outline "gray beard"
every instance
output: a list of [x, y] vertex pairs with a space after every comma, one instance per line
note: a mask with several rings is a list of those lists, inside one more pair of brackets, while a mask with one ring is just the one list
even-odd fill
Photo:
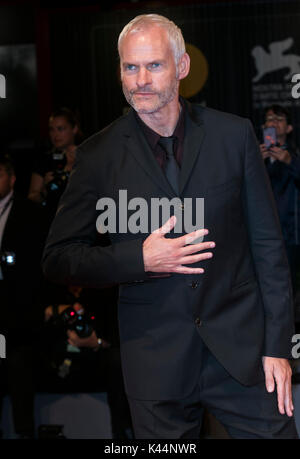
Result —
[[139, 109], [137, 104], [134, 101], [134, 91], [128, 91], [122, 84], [124, 95], [128, 103], [137, 113], [142, 114], [149, 114], [154, 113], [158, 111], [173, 100], [176, 96], [178, 91], [179, 81], [175, 80], [174, 84], [169, 88], [163, 92], [155, 93], [158, 97], [157, 103], [150, 109]]

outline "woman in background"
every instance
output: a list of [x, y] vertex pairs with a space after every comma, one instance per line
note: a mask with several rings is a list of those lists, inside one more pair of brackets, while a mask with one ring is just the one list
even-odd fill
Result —
[[42, 156], [36, 163], [33, 170], [29, 189], [28, 198], [43, 205], [47, 212], [47, 216], [51, 222], [55, 214], [59, 200], [66, 186], [70, 172], [75, 161], [76, 147], [83, 138], [78, 119], [75, 114], [68, 108], [60, 108], [51, 114], [49, 121], [49, 135], [52, 145], [52, 149]]

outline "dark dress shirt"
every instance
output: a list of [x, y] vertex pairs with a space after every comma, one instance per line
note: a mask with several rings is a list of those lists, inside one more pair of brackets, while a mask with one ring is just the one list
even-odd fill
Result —
[[[161, 136], [144, 123], [141, 119], [136, 112], [134, 112], [137, 120], [158, 162], [161, 168], [164, 169], [165, 164], [166, 160], [166, 153], [165, 151], [158, 142], [159, 142]], [[181, 167], [183, 154], [183, 150], [185, 119], [185, 104], [181, 104], [181, 108], [182, 107], [178, 121], [173, 134], [175, 138], [174, 145], [174, 149], [175, 157], [179, 167]]]

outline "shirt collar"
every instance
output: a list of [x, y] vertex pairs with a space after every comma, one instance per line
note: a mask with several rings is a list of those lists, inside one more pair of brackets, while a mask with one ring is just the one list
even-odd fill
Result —
[[[139, 116], [135, 110], [134, 113], [136, 117], [136, 118], [147, 138], [151, 148], [154, 150], [161, 136], [147, 125], [143, 122], [143, 121]], [[181, 98], [179, 99], [181, 106], [181, 110], [177, 124], [174, 131], [173, 136], [179, 139], [184, 136], [183, 135], [184, 129], [185, 109], [185, 105]]]
[[12, 198], [13, 194], [13, 190], [7, 194], [3, 199], [0, 199], [0, 209], [4, 208], [10, 200]]

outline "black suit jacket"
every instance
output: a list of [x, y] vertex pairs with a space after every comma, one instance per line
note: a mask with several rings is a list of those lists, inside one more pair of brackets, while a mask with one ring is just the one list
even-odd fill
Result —
[[0, 293], [1, 297], [0, 310], [1, 317], [0, 324], [0, 328], [5, 335], [9, 333], [13, 341], [16, 340], [32, 339], [31, 333], [39, 321], [43, 313], [42, 305], [38, 304], [39, 298], [39, 292], [42, 272], [40, 265], [44, 242], [45, 242], [45, 224], [42, 210], [34, 203], [14, 193], [13, 203], [6, 222], [2, 239], [1, 250], [14, 253], [16, 257], [16, 264], [11, 266], [7, 265], [2, 265], [3, 278], [0, 282]]
[[44, 270], [53, 281], [98, 287], [112, 281], [120, 284], [119, 315], [121, 350], [126, 389], [130, 396], [141, 399], [161, 399], [180, 398], [189, 394], [195, 386], [201, 367], [201, 341], [202, 339], [230, 374], [242, 383], [248, 385], [254, 384], [263, 378], [261, 356], [290, 357], [291, 337], [293, 332], [291, 287], [279, 223], [269, 183], [251, 124], [245, 119], [187, 103], [184, 152], [180, 178], [180, 199], [204, 197], [204, 225], [210, 232], [206, 239], [215, 241], [214, 257], [198, 264], [206, 269], [203, 275], [174, 275], [164, 278], [150, 278], [144, 271], [142, 245], [148, 234], [110, 233], [111, 246], [103, 248], [97, 246], [96, 220], [99, 214], [96, 208], [97, 199], [108, 197], [115, 201], [117, 219], [119, 209], [118, 196], [119, 190], [127, 190], [128, 200], [141, 196], [150, 206], [151, 198], [173, 198], [174, 194], [138, 126], [132, 111], [81, 145], [76, 164], [51, 229], [44, 254]]

